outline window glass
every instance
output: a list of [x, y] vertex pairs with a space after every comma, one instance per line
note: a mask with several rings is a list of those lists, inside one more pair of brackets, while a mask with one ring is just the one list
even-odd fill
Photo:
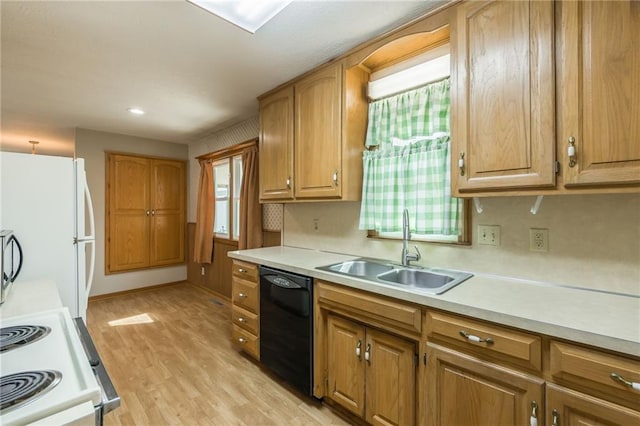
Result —
[[218, 237], [229, 238], [230, 234], [230, 219], [229, 210], [230, 202], [229, 198], [230, 172], [230, 164], [229, 159], [223, 159], [213, 164], [214, 178], [215, 217], [214, 224], [214, 232]]
[[242, 183], [242, 157], [239, 155], [233, 157], [233, 204], [232, 208], [233, 212], [233, 240], [239, 240], [240, 224], [240, 195]]

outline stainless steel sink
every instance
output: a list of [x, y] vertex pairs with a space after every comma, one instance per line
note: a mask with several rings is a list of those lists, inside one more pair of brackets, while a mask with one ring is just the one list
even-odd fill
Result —
[[459, 284], [474, 275], [464, 272], [432, 268], [408, 267], [392, 264], [386, 261], [361, 258], [354, 260], [318, 267], [316, 269], [332, 272], [364, 279], [372, 282], [398, 286], [417, 293], [440, 294]]
[[454, 280], [452, 276], [433, 273], [422, 270], [410, 269], [397, 269], [378, 275], [377, 278], [381, 280], [411, 286], [422, 288], [437, 288], [445, 285]]
[[359, 276], [376, 276], [385, 272], [393, 270], [393, 266], [365, 260], [354, 260], [328, 266], [328, 270], [348, 275]]

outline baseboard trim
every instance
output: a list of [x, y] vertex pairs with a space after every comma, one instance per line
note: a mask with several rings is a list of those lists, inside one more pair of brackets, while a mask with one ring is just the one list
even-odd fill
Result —
[[101, 295], [91, 296], [87, 299], [89, 303], [95, 301], [117, 297], [129, 294], [151, 291], [166, 287], [178, 285], [193, 285], [185, 280], [183, 281], [179, 281], [162, 284], [143, 287], [111, 293]]
[[196, 288], [204, 291], [217, 297], [218, 298], [230, 303], [232, 302], [230, 298], [220, 293], [201, 285], [195, 284], [187, 281], [187, 285], [188, 284]]

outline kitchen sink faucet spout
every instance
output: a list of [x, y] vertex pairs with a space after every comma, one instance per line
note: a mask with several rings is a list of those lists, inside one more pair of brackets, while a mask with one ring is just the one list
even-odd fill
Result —
[[421, 255], [416, 245], [415, 248], [417, 254], [409, 253], [408, 248], [408, 242], [411, 238], [411, 234], [410, 230], [408, 209], [405, 208], [403, 212], [403, 244], [401, 256], [401, 264], [404, 266], [410, 266], [410, 261], [418, 261], [421, 259]]

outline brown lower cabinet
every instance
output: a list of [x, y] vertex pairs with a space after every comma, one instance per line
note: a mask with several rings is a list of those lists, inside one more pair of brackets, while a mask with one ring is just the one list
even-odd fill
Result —
[[636, 411], [585, 394], [552, 384], [547, 384], [546, 394], [547, 402], [546, 424], [553, 426], [589, 426], [612, 425], [640, 425], [640, 413]]
[[328, 338], [327, 353], [328, 397], [352, 413], [365, 419], [368, 423], [376, 425], [410, 425], [415, 423], [416, 368], [415, 361], [415, 344], [407, 340], [334, 315], [327, 315], [327, 334]]
[[428, 424], [444, 426], [455, 425], [528, 425], [533, 413], [537, 419], [543, 406], [544, 380], [540, 378], [494, 364], [437, 344], [427, 343], [427, 385], [428, 403], [427, 412]]
[[370, 424], [379, 425], [477, 426], [516, 425], [562, 426], [579, 425], [640, 425], [640, 395], [632, 386], [640, 381], [640, 359], [636, 356], [617, 353], [487, 321], [430, 308], [329, 282], [315, 280], [315, 379], [314, 396], [324, 398]]

